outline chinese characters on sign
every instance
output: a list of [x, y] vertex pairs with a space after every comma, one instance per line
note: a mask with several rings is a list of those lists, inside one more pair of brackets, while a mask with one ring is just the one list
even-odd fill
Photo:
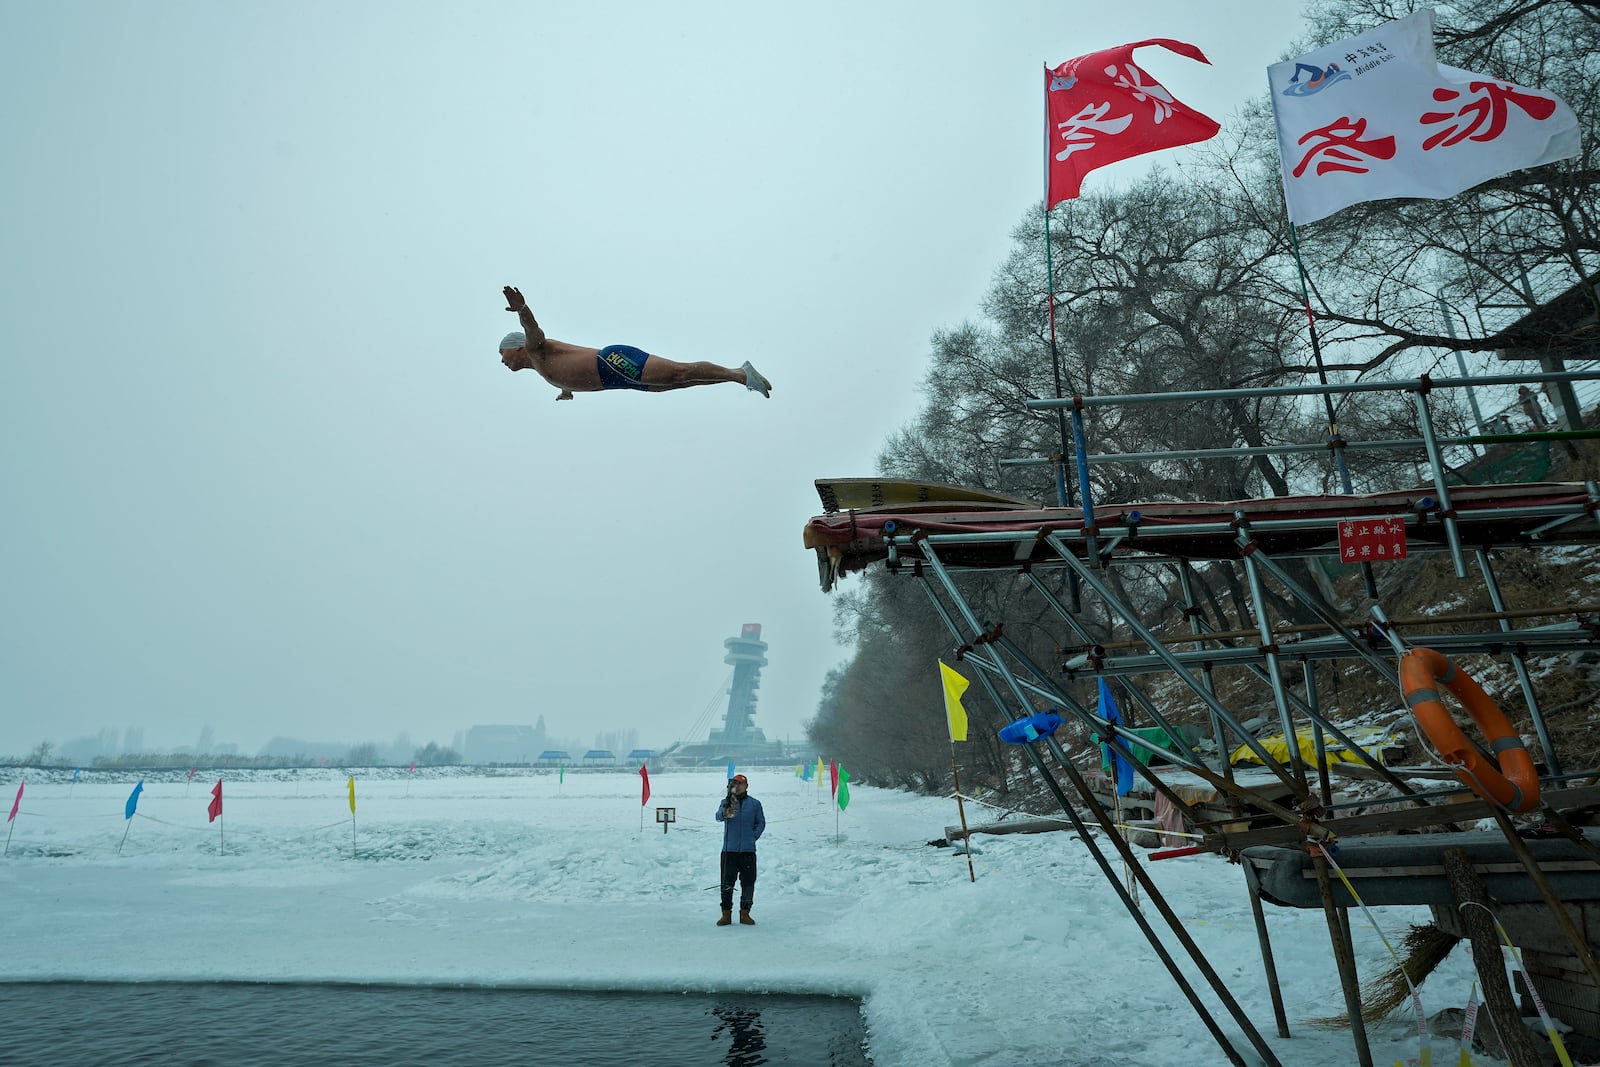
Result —
[[1346, 563], [1360, 563], [1406, 559], [1407, 554], [1404, 518], [1392, 517], [1384, 519], [1363, 519], [1342, 521], [1338, 527], [1340, 561]]

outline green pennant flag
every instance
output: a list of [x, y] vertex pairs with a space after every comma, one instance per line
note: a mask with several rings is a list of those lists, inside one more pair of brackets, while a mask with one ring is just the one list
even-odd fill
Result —
[[558, 774], [558, 784], [564, 783], [564, 765], [559, 767]]
[[840, 811], [847, 809], [850, 797], [848, 788], [849, 774], [841, 765], [839, 769], [839, 782], [837, 792], [837, 801]]

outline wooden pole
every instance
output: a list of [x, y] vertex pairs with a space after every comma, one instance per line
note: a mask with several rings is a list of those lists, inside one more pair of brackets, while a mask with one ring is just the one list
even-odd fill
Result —
[[[1126, 855], [1123, 855], [1123, 864], [1124, 881], [1135, 907], [1140, 907], [1137, 881], [1133, 877]], [[1115, 833], [1124, 834], [1123, 825], [1123, 819], [1120, 806], [1120, 794], [1116, 792], [1115, 782], [1113, 782], [1114, 808], [1116, 826]]]
[[1467, 936], [1491, 1021], [1500, 1037], [1504, 1052], [1513, 1067], [1536, 1067], [1540, 1061], [1508, 982], [1500, 944], [1496, 937], [1486, 906], [1486, 894], [1472, 867], [1471, 859], [1463, 849], [1448, 849], [1441, 856], [1463, 929]]
[[969, 871], [969, 882], [975, 882], [975, 872], [972, 860], [972, 845], [964, 810], [964, 802], [959, 783], [959, 779], [954, 742], [951, 743], [953, 781], [963, 834], [963, 842], [965, 847]]

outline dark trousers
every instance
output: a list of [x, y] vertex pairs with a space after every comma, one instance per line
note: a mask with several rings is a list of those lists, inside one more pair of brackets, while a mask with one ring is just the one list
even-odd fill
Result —
[[754, 851], [744, 852], [722, 851], [721, 856], [721, 907], [726, 910], [731, 908], [735, 880], [741, 882], [740, 903], [741, 910], [748, 910], [752, 907], [754, 890], [757, 874], [757, 855]]

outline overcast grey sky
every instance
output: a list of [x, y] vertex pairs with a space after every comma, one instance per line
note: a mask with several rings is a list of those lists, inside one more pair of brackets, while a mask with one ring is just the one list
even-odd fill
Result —
[[[756, 721], [772, 737], [800, 738], [826, 672], [843, 658], [800, 528], [818, 509], [813, 478], [871, 475], [883, 438], [915, 412], [931, 333], [974, 317], [1017, 223], [1042, 194], [1042, 67], [1096, 49], [1164, 35], [1198, 44], [1210, 68], [1155, 49], [1137, 56], [1177, 97], [1227, 123], [1302, 29], [1289, 0], [952, 3], [210, 3], [206, 2], [11, 4], [0, 17], [0, 112], [6, 136], [4, 285], [0, 287], [0, 755], [137, 724], [149, 749], [193, 745], [204, 725], [250, 754], [276, 733], [329, 741], [450, 740], [471, 723], [545, 723], [558, 736], [637, 726], [641, 744], [660, 748], [683, 735], [727, 677], [722, 641], [758, 621], [771, 645]], [[495, 342], [515, 324], [499, 294], [519, 284], [550, 336], [582, 344], [630, 343], [672, 358], [755, 363], [775, 385], [769, 401], [730, 384], [661, 395], [591, 393], [557, 405], [552, 387], [499, 365]], [[1146, 164], [1134, 160], [1092, 175], [1089, 192], [1132, 179]]]

